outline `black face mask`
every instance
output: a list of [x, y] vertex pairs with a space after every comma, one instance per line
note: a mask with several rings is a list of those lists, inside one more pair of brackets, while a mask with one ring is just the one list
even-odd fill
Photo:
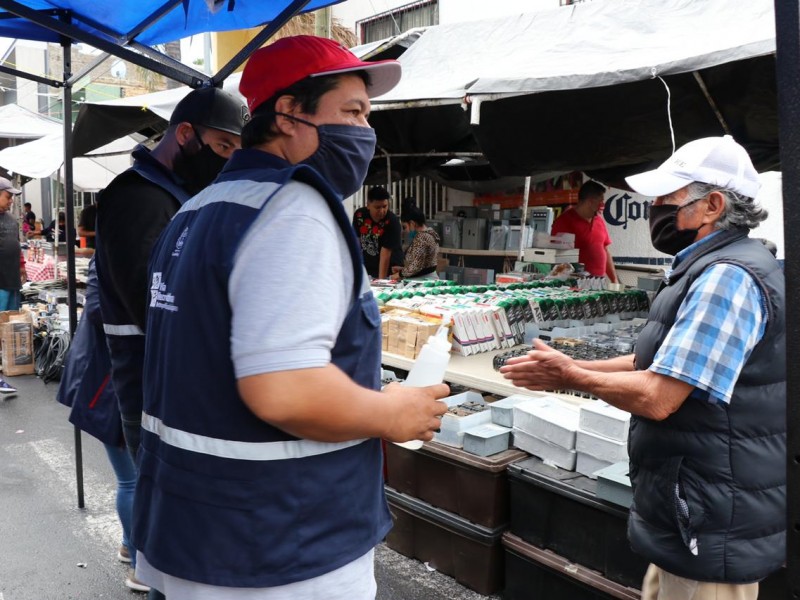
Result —
[[201, 146], [197, 152], [191, 153], [183, 146], [179, 146], [179, 156], [174, 159], [173, 170], [184, 182], [184, 187], [192, 194], [198, 193], [214, 181], [228, 160], [219, 155], [207, 144], [203, 143], [201, 137], [195, 129], [194, 134], [197, 141]]
[[699, 230], [695, 229], [687, 229], [681, 230], [677, 228], [677, 215], [679, 210], [693, 203], [693, 201], [681, 206], [667, 204], [650, 207], [649, 223], [652, 243], [655, 249], [673, 256], [693, 243]]

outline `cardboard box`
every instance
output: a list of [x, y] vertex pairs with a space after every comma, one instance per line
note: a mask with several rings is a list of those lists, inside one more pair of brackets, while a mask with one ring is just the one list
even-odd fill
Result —
[[0, 312], [0, 354], [2, 361], [4, 375], [10, 376], [35, 373], [33, 342], [33, 329], [31, 316], [29, 312], [11, 311]]
[[527, 262], [534, 262], [551, 264], [562, 263], [570, 263], [577, 262], [579, 258], [579, 250], [575, 249], [534, 248], [528, 248], [524, 250], [524, 260]]

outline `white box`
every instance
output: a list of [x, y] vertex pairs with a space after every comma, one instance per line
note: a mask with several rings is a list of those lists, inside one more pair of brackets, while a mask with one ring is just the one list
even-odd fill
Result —
[[511, 428], [501, 426], [491, 423], [490, 423], [464, 430], [463, 441], [463, 447], [464, 451], [480, 456], [490, 456], [504, 451], [509, 448], [511, 435]]
[[[434, 440], [444, 444], [460, 448], [463, 447], [463, 441], [464, 431], [480, 425], [490, 423], [491, 421], [491, 412], [488, 405], [485, 410], [467, 415], [463, 416], [456, 416], [449, 412], [444, 414], [441, 421], [441, 427], [439, 432], [434, 434]], [[478, 403], [486, 405], [482, 399]]]
[[514, 408], [518, 403], [529, 401], [532, 397], [519, 394], [516, 394], [494, 402], [490, 404], [490, 410], [492, 414], [492, 422], [498, 425], [509, 427], [513, 427], [514, 423]]
[[512, 422], [514, 427], [529, 433], [534, 427], [533, 422], [535, 418], [535, 410], [541, 407], [558, 401], [557, 399], [549, 396], [542, 396], [540, 397], [531, 397], [513, 406], [512, 411]]
[[601, 401], [597, 400], [585, 404], [580, 407], [580, 429], [619, 441], [627, 441], [631, 414]]
[[552, 464], [564, 469], [571, 471], [575, 469], [577, 456], [575, 451], [566, 449], [555, 445], [530, 435], [525, 432], [520, 430], [515, 427], [513, 430], [513, 445], [518, 448], [540, 458], [548, 464]]
[[578, 262], [579, 258], [579, 250], [575, 249], [532, 248], [528, 248], [524, 250], [524, 260], [530, 262], [535, 262], [551, 264], [569, 263]]
[[587, 455], [592, 456], [602, 461], [613, 463], [628, 460], [627, 443], [597, 435], [593, 433], [579, 430], [576, 437], [576, 450]]
[[528, 434], [569, 450], [575, 449], [576, 436], [579, 426], [579, 413], [576, 407], [559, 402], [549, 403], [539, 407], [532, 407], [530, 411], [531, 418], [528, 423], [520, 423], [516, 426]]
[[574, 248], [575, 235], [571, 233], [560, 233], [554, 236], [544, 232], [534, 232], [533, 245], [540, 248], [551, 248], [570, 249]]
[[581, 474], [592, 479], [597, 479], [596, 472], [606, 468], [612, 464], [606, 461], [600, 460], [593, 456], [585, 454], [581, 451], [577, 452], [576, 471]]

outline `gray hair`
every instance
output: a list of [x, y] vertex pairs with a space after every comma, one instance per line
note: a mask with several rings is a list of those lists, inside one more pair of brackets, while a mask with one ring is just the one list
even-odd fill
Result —
[[713, 185], [699, 182], [692, 182], [687, 189], [689, 198], [696, 199], [702, 198], [714, 191], [722, 193], [726, 198], [724, 211], [715, 225], [715, 229], [722, 230], [730, 230], [738, 227], [755, 228], [768, 217], [768, 211], [756, 203], [754, 199], [739, 193]]

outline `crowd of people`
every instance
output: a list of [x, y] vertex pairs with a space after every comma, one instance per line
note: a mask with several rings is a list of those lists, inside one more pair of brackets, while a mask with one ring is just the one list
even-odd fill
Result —
[[[391, 384], [381, 389], [381, 320], [369, 279], [435, 279], [439, 239], [413, 201], [406, 203], [399, 217], [390, 211], [390, 193], [380, 185], [369, 189], [366, 205], [349, 218], [342, 202], [362, 187], [377, 142], [369, 124], [370, 98], [390, 91], [401, 79], [401, 65], [393, 60], [364, 63], [335, 41], [293, 35], [254, 52], [244, 70], [239, 88], [247, 104], [216, 87], [192, 91], [176, 106], [163, 139], [152, 149], [136, 148], [133, 165], [100, 193], [95, 213], [80, 219], [79, 231], [94, 247], [84, 311], [69, 354], [58, 400], [71, 407], [69, 420], [103, 442], [118, 482], [117, 508], [123, 532], [117, 558], [132, 564], [125, 585], [152, 598], [258, 600], [318, 599], [365, 600], [375, 598], [374, 549], [392, 526], [383, 491], [381, 441], [431, 440], [446, 411], [447, 385], [416, 388]], [[786, 552], [786, 392], [784, 275], [774, 256], [749, 234], [767, 215], [755, 201], [760, 179], [746, 151], [729, 136], [698, 139], [683, 146], [658, 168], [626, 179], [632, 190], [649, 197], [652, 246], [674, 258], [632, 355], [597, 362], [574, 360], [537, 340], [530, 354], [511, 360], [501, 371], [515, 385], [533, 390], [572, 389], [588, 392], [632, 414], [629, 444], [634, 497], [629, 524], [630, 544], [651, 563], [641, 593], [648, 600], [756, 599], [759, 581], [784, 564]], [[602, 217], [603, 185], [590, 181], [581, 187], [578, 204], [556, 220], [552, 233], [573, 232], [587, 273], [618, 281]], [[0, 177], [0, 309], [17, 309], [24, 274], [17, 223], [7, 212], [19, 190]], [[26, 204], [23, 226], [35, 232], [36, 217]]]

